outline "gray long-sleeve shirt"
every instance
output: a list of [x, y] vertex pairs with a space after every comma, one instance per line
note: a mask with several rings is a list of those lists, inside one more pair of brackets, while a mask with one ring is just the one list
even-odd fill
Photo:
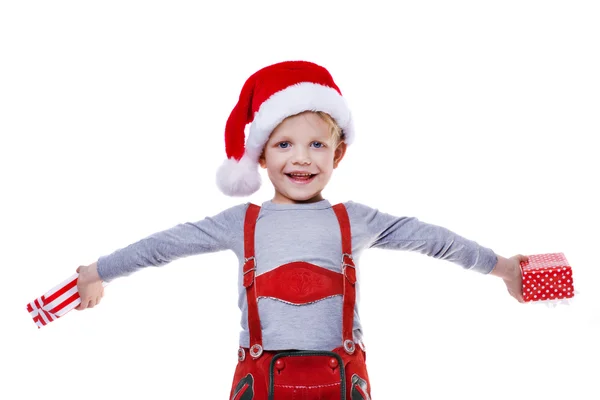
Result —
[[[186, 222], [154, 234], [98, 259], [98, 273], [105, 283], [148, 266], [161, 266], [183, 257], [232, 249], [238, 258], [238, 302], [242, 315], [241, 321], [240, 346], [249, 346], [246, 293], [242, 284], [244, 252], [244, 218], [249, 202], [226, 209], [217, 215], [195, 222]], [[359, 313], [360, 273], [360, 255], [364, 249], [379, 248], [415, 251], [435, 258], [452, 262], [479, 273], [488, 274], [497, 263], [497, 256], [493, 251], [442, 227], [422, 222], [413, 217], [396, 217], [361, 204], [350, 201], [344, 203], [349, 214], [352, 238], [352, 250], [357, 270], [357, 299], [354, 316], [354, 339], [358, 342], [362, 341]], [[295, 261], [307, 262], [341, 273], [341, 236], [338, 221], [328, 200], [307, 204], [279, 204], [268, 201], [263, 203], [256, 225], [255, 240], [256, 274], [260, 275], [280, 266]], [[293, 305], [269, 298], [261, 298], [258, 303], [264, 350], [329, 350], [341, 346], [342, 328], [342, 296], [336, 296], [306, 305]]]

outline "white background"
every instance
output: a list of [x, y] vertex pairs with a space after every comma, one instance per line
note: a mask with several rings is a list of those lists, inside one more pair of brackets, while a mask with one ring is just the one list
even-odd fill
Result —
[[416, 253], [370, 250], [362, 256], [362, 313], [373, 399], [598, 399], [600, 304], [598, 252], [598, 135], [600, 131], [600, 14], [594, 1], [458, 1], [377, 3], [287, 2], [208, 2], [106, 1], [4, 2], [0, 8], [0, 104], [1, 244], [3, 263], [0, 295], [3, 307], [0, 399], [227, 399], [235, 366], [240, 317], [237, 307], [235, 256], [230, 252], [194, 256], [111, 282], [99, 307], [82, 312], [74, 311], [38, 331], [24, 306], [72, 274], [77, 268], [143, 237], [186, 221], [196, 221], [242, 202], [262, 203], [274, 194], [264, 171], [262, 190], [248, 198], [227, 198], [215, 186], [215, 171], [225, 157], [222, 131], [246, 78], [264, 65], [290, 59], [306, 59], [328, 67], [354, 111], [358, 137], [323, 194], [333, 203], [352, 199], [397, 216], [408, 215], [445, 227], [504, 256], [564, 252], [572, 266], [577, 295], [571, 304], [551, 309], [541, 304], [520, 304], [510, 297], [501, 279], [462, 270], [460, 266]]

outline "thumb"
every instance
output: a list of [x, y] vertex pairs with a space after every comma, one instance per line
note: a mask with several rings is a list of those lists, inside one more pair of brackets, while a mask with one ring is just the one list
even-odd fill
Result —
[[519, 264], [523, 262], [527, 262], [528, 261], [528, 257], [524, 255], [520, 254], [519, 254], [514, 257], [519, 263]]
[[79, 266], [76, 270], [77, 273], [81, 272], [80, 271], [81, 266]]

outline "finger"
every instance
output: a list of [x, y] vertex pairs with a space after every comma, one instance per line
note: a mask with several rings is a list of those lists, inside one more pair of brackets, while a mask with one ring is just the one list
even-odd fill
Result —
[[514, 296], [516, 300], [520, 303], [523, 303], [524, 301], [521, 293], [517, 292]]
[[85, 309], [86, 307], [86, 302], [82, 301], [81, 302], [77, 307], [76, 309], [80, 311]]
[[80, 271], [81, 266], [79, 266], [76, 270], [77, 273], [81, 272]]
[[511, 258], [515, 260], [520, 267], [522, 267], [522, 264], [528, 261], [528, 257], [521, 254], [518, 254]]
[[507, 288], [509, 293], [511, 296], [512, 297], [518, 301], [521, 302], [520, 293], [515, 291], [511, 288]]

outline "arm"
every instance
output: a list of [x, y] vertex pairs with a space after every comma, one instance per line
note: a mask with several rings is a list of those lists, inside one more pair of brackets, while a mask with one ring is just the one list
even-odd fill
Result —
[[207, 217], [201, 221], [181, 223], [168, 229], [155, 233], [110, 254], [100, 257], [97, 262], [97, 270], [99, 277], [107, 283], [116, 278], [129, 275], [143, 268], [151, 266], [156, 267], [165, 265], [175, 260], [193, 255], [217, 252], [231, 248], [233, 242], [243, 231], [243, 221], [247, 204], [243, 204], [228, 209], [212, 217]]
[[347, 207], [351, 220], [354, 241], [356, 236], [356, 245], [362, 248], [380, 248], [418, 252], [437, 259], [449, 261], [459, 265], [466, 269], [485, 274], [489, 274], [497, 263], [498, 259], [494, 251], [443, 227], [423, 222], [413, 217], [397, 217], [355, 202], [348, 202]]
[[129, 275], [138, 270], [150, 266], [159, 266], [167, 264], [179, 258], [197, 254], [215, 252], [231, 248], [233, 242], [239, 234], [243, 234], [243, 222], [247, 203], [228, 209], [213, 217], [208, 217], [200, 221], [183, 223], [166, 230], [158, 232], [107, 255], [101, 257], [95, 262], [86, 266], [81, 266], [76, 269], [79, 274], [77, 285], [81, 303], [76, 309], [81, 310], [92, 308], [99, 303], [104, 293], [103, 282], [109, 282], [115, 278]]
[[413, 217], [396, 217], [358, 203], [348, 202], [347, 206], [352, 222], [353, 233], [357, 238], [362, 246], [412, 251], [416, 251], [434, 258], [445, 260], [461, 265], [463, 268], [484, 274], [488, 274], [502, 278], [510, 294], [520, 302], [523, 302], [522, 291], [522, 280], [520, 262], [528, 259], [524, 256], [517, 255], [508, 259], [497, 255], [492, 250], [442, 227], [420, 221]]

